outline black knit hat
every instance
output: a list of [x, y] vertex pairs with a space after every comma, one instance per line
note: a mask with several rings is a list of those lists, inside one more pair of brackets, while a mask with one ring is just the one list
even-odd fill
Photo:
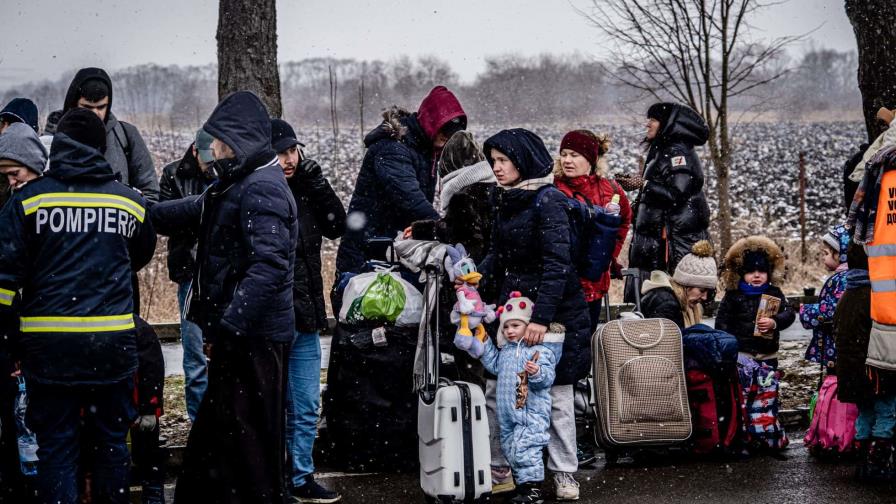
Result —
[[280, 153], [284, 152], [294, 146], [304, 147], [304, 144], [298, 141], [296, 133], [290, 124], [281, 119], [271, 119], [271, 146], [275, 152]]
[[22, 122], [31, 127], [36, 132], [38, 132], [38, 110], [36, 106], [30, 99], [24, 98], [13, 98], [0, 112], [0, 119], [10, 123], [18, 122]]
[[663, 126], [667, 123], [673, 111], [674, 105], [670, 103], [662, 103], [657, 103], [650, 106], [647, 112], [647, 118], [658, 120]]
[[771, 273], [771, 264], [765, 251], [756, 249], [752, 250], [747, 250], [744, 254], [743, 263], [740, 269], [739, 274], [743, 275], [755, 271], [767, 273]]
[[73, 108], [60, 119], [55, 132], [64, 134], [78, 142], [95, 148], [101, 152], [104, 152], [106, 147], [106, 135], [105, 124], [95, 113], [83, 108]]

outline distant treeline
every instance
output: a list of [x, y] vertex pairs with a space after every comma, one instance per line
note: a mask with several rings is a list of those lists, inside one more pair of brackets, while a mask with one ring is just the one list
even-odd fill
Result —
[[[488, 124], [587, 123], [609, 116], [622, 116], [639, 111], [654, 98], [640, 95], [639, 91], [619, 85], [603, 62], [579, 54], [527, 57], [508, 55], [488, 57], [485, 68], [472, 83], [462, 85], [449, 63], [437, 57], [399, 58], [392, 61], [316, 58], [280, 63], [284, 117], [301, 124], [333, 128], [333, 110], [340, 128], [356, 129], [363, 124], [365, 129], [375, 126], [383, 108], [394, 104], [413, 110], [430, 88], [441, 83], [455, 90], [472, 120]], [[217, 66], [164, 66], [144, 64], [111, 72], [114, 84], [113, 111], [120, 117], [135, 121], [145, 127], [163, 130], [197, 128], [217, 102]], [[798, 61], [774, 62], [792, 69], [785, 77], [752, 96], [740, 98], [734, 107], [744, 111], [771, 112], [783, 119], [792, 120], [827, 112], [861, 111], [861, 100], [856, 83], [856, 53], [812, 48]], [[30, 97], [39, 105], [42, 121], [50, 111], [60, 108], [74, 68], [55, 81], [27, 82], [10, 89], [3, 94], [3, 103], [15, 96]]]

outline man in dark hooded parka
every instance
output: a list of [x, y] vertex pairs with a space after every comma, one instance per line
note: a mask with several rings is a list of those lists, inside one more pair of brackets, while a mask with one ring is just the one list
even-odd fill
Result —
[[164, 235], [187, 228], [197, 231], [198, 244], [193, 286], [188, 301], [188, 318], [201, 327], [205, 341], [211, 345], [207, 387], [189, 437], [182, 473], [176, 487], [176, 502], [253, 503], [284, 503], [288, 497], [285, 476], [285, 398], [286, 354], [295, 332], [292, 290], [298, 229], [296, 205], [271, 143], [271, 128], [268, 113], [258, 96], [243, 90], [224, 98], [202, 128], [213, 137], [214, 169], [219, 179], [200, 196], [159, 203], [152, 208], [151, 217]]

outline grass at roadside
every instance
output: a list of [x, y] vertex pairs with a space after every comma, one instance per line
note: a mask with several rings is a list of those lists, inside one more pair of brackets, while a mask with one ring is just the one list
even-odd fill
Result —
[[184, 396], [184, 376], [170, 376], [165, 378], [164, 399], [164, 414], [161, 419], [161, 436], [167, 439], [167, 446], [185, 446], [191, 425], [187, 411]]

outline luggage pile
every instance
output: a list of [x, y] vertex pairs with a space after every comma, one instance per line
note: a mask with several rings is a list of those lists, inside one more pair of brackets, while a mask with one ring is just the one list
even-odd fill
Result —
[[415, 278], [393, 255], [389, 261], [370, 261], [362, 273], [344, 277], [333, 296], [338, 302], [339, 319], [333, 335], [327, 379], [327, 388], [323, 397], [323, 414], [327, 428], [323, 451], [330, 464], [337, 469], [349, 471], [413, 471], [418, 467], [417, 446], [417, 396], [414, 390], [414, 362], [419, 324], [422, 316], [422, 293], [412, 282]]
[[[592, 411], [596, 420], [594, 434], [597, 445], [605, 451], [607, 463], [614, 464], [623, 456], [634, 456], [640, 453], [655, 454], [677, 450], [696, 455], [738, 456], [746, 452], [776, 453], [787, 447], [789, 441], [779, 420], [779, 373], [767, 365], [739, 355], [735, 336], [702, 324], [689, 327], [682, 333], [674, 323], [665, 319], [644, 319], [636, 312], [618, 320], [612, 320], [598, 328], [592, 339], [593, 363]], [[640, 275], [635, 269], [624, 272], [634, 285], [636, 307], [640, 307]], [[828, 409], [818, 410], [823, 415]]]

